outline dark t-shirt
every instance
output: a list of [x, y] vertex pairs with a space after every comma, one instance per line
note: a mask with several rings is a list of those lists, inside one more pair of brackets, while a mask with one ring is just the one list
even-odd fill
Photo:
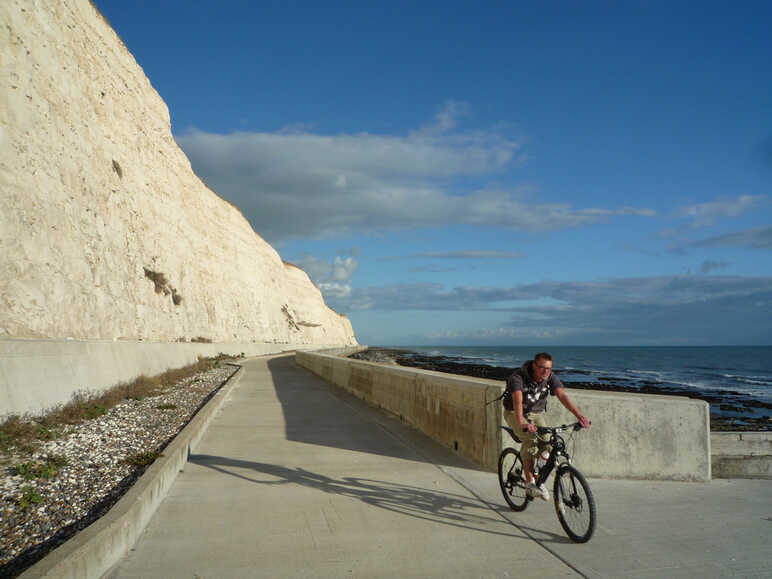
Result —
[[[507, 380], [507, 390], [511, 393], [518, 390], [523, 392], [523, 414], [546, 411], [548, 395], [555, 395], [556, 388], [563, 388], [564, 386], [557, 376], [553, 372], [546, 380], [537, 383], [533, 378], [531, 372], [532, 360], [525, 363], [522, 367], [514, 371]], [[504, 407], [510, 410], [511, 401]]]

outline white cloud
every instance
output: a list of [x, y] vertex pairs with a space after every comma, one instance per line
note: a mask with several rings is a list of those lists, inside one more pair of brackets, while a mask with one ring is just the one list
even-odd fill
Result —
[[[358, 261], [353, 256], [345, 257], [338, 255], [331, 261], [321, 260], [310, 254], [306, 254], [296, 264], [304, 270], [319, 288], [327, 299], [338, 300], [350, 298], [352, 291], [351, 278], [359, 266]], [[358, 248], [353, 248], [350, 253], [359, 255]]]
[[772, 249], [772, 227], [761, 227], [732, 233], [715, 236], [700, 240], [678, 244], [674, 249], [695, 248], [735, 247], [738, 248], [768, 250]]
[[[576, 208], [560, 203], [539, 203], [517, 190], [468, 189], [463, 195], [450, 191], [451, 186], [475, 178], [483, 181], [515, 166], [522, 144], [495, 131], [452, 131], [467, 106], [450, 101], [438, 114], [433, 123], [405, 136], [361, 134], [319, 135], [302, 130], [293, 132], [212, 134], [194, 130], [177, 138], [197, 174], [219, 194], [239, 207], [258, 233], [273, 244], [293, 238], [315, 238], [368, 231], [465, 224], [485, 227], [498, 226], [536, 232], [545, 221], [554, 229], [573, 227], [625, 215], [654, 215], [652, 210], [631, 208]], [[541, 216], [538, 222], [530, 218], [535, 211]]]
[[772, 278], [688, 275], [598, 280], [590, 282], [542, 282], [509, 288], [448, 287], [438, 284], [397, 285], [354, 289], [349, 299], [333, 304], [336, 309], [354, 314], [360, 309], [383, 310], [410, 317], [413, 310], [452, 312], [501, 312], [501, 322], [492, 327], [467, 330], [454, 336], [435, 334], [435, 339], [489, 342], [512, 340], [533, 341], [562, 341], [566, 343], [652, 343], [680, 344], [703, 343], [768, 344], [772, 342], [772, 322], [767, 314], [772, 298]]
[[358, 267], [358, 262], [351, 257], [343, 259], [339, 256], [336, 256], [334, 262], [333, 262], [330, 276], [332, 280], [340, 282], [350, 279], [351, 277]]
[[517, 252], [491, 251], [469, 250], [464, 251], [440, 252], [424, 252], [402, 256], [392, 256], [381, 258], [384, 260], [394, 260], [420, 258], [445, 259], [520, 259], [526, 256], [525, 254]]
[[763, 195], [742, 195], [734, 199], [719, 199], [714, 201], [687, 206], [681, 208], [675, 213], [679, 217], [684, 217], [690, 220], [688, 227], [693, 228], [697, 228], [710, 226], [722, 219], [740, 216], [759, 204], [767, 198]]
[[327, 298], [338, 299], [342, 299], [347, 298], [351, 295], [352, 289], [351, 285], [347, 283], [323, 282], [318, 284], [320, 289]]
[[411, 133], [411, 136], [418, 137], [424, 137], [446, 133], [457, 126], [459, 118], [469, 113], [469, 104], [458, 101], [450, 100], [445, 102], [436, 115], [432, 124], [421, 127], [418, 131]]

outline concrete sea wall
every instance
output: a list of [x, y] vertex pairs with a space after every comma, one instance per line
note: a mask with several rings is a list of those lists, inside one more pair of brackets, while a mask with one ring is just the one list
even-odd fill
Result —
[[[590, 430], [577, 432], [568, 444], [576, 465], [588, 476], [627, 479], [706, 481], [711, 479], [711, 456], [708, 403], [679, 397], [598, 392], [568, 389], [571, 397], [594, 424]], [[467, 459], [490, 469], [496, 469], [498, 456], [503, 445], [510, 444], [500, 427], [504, 423], [501, 403], [488, 403], [500, 396], [504, 388], [503, 382], [349, 359], [326, 352], [297, 352], [296, 359], [299, 364], [326, 380], [341, 387], [360, 398], [391, 413]], [[554, 424], [572, 422], [572, 417], [555, 398], [549, 402], [548, 420]]]
[[299, 349], [324, 347], [304, 344], [250, 343], [174, 343], [123, 341], [26, 340], [0, 340], [0, 419], [10, 414], [38, 413], [58, 404], [67, 403], [78, 390], [101, 391], [121, 383], [130, 381], [142, 374], [151, 376], [196, 362], [199, 356], [209, 357], [220, 354], [253, 356], [277, 353]]
[[712, 462], [712, 472], [714, 478], [753, 478], [772, 479], [772, 432], [715, 432], [711, 434]]

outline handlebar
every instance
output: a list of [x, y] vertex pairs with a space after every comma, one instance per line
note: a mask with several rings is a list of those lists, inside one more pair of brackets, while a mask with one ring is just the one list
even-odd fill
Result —
[[564, 432], [571, 430], [577, 431], [583, 428], [579, 422], [568, 424], [552, 427], [545, 427], [537, 426], [537, 433], [542, 434], [546, 434]]

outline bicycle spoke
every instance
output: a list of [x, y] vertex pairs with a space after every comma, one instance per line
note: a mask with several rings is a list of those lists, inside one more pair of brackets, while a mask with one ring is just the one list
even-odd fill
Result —
[[571, 539], [577, 542], [586, 542], [591, 537], [595, 527], [595, 504], [589, 487], [581, 474], [574, 468], [569, 466], [561, 469], [557, 473], [554, 487], [556, 511], [561, 524]]
[[523, 465], [520, 455], [513, 449], [509, 448], [504, 450], [501, 455], [499, 461], [499, 480], [502, 493], [507, 503], [513, 510], [522, 511], [527, 505], [528, 500], [523, 479]]

